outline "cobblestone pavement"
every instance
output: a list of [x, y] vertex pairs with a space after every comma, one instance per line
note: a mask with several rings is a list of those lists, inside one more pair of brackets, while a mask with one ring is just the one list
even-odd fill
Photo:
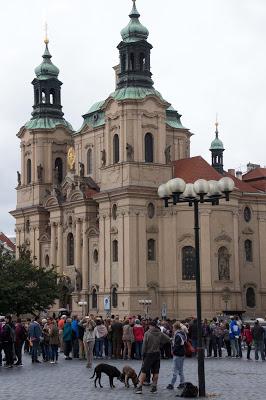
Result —
[[[102, 378], [103, 389], [95, 389], [93, 380], [89, 379], [93, 371], [86, 368], [84, 361], [76, 360], [66, 361], [60, 353], [59, 363], [55, 365], [49, 363], [31, 364], [30, 357], [25, 355], [23, 360], [24, 366], [11, 369], [0, 368], [0, 399], [17, 400], [32, 400], [38, 398], [42, 400], [125, 400], [135, 399], [139, 397], [144, 399], [159, 398], [163, 400], [176, 398], [174, 392], [165, 389], [171, 378], [171, 372], [172, 364], [171, 360], [162, 360], [158, 389], [158, 394], [151, 394], [148, 387], [143, 388], [143, 395], [136, 395], [132, 387], [126, 389], [121, 382], [116, 381], [116, 388], [111, 390], [105, 374]], [[261, 400], [266, 398], [266, 362], [259, 362], [234, 359], [212, 359], [206, 359], [205, 365], [206, 373], [206, 388], [210, 398], [237, 400], [242, 398], [246, 400]], [[197, 359], [185, 359], [185, 379], [197, 384]], [[124, 364], [130, 364], [138, 373], [140, 368], [140, 361], [112, 361], [106, 361], [122, 370]], [[94, 364], [99, 364], [97, 359]]]

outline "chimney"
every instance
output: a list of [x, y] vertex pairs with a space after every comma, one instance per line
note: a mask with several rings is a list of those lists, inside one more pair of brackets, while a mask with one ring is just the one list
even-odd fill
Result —
[[120, 64], [117, 65], [113, 67], [113, 68], [115, 72], [115, 88], [117, 87], [118, 79], [118, 75], [120, 72]]
[[236, 177], [240, 180], [242, 180], [242, 171], [238, 171], [240, 170], [236, 171]]
[[235, 169], [228, 169], [228, 173], [233, 176], [235, 177]]

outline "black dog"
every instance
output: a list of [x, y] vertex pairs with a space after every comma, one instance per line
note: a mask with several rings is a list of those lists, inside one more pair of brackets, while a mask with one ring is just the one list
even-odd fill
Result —
[[96, 383], [98, 378], [98, 380], [101, 388], [103, 387], [101, 384], [101, 374], [104, 373], [109, 376], [110, 387], [113, 388], [115, 387], [113, 383], [113, 380], [115, 377], [121, 381], [122, 381], [122, 375], [120, 371], [115, 367], [111, 365], [103, 363], [99, 364], [95, 367], [93, 376], [89, 379], [93, 379], [96, 374], [96, 377], [94, 381], [95, 387], [97, 387]]

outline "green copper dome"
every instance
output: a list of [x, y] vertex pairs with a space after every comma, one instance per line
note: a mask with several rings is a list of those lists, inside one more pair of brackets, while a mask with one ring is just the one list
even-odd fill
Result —
[[121, 30], [121, 35], [124, 42], [134, 42], [147, 39], [149, 35], [149, 32], [147, 28], [140, 23], [139, 19], [140, 15], [137, 9], [135, 4], [135, 0], [133, 0], [133, 7], [131, 13], [129, 14], [130, 20], [128, 24], [125, 28]]
[[224, 150], [223, 142], [217, 137], [211, 142], [211, 145], [210, 150]]
[[45, 51], [42, 57], [43, 57], [43, 61], [42, 62], [39, 66], [35, 68], [35, 72], [36, 76], [39, 80], [44, 80], [53, 78], [57, 78], [59, 73], [59, 69], [51, 62], [51, 55], [48, 48], [48, 41], [46, 44]]

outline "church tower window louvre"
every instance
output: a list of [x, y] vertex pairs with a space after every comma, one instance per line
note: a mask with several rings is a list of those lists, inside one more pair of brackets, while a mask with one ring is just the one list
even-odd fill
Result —
[[28, 159], [27, 162], [27, 184], [30, 184], [32, 180], [32, 172], [31, 159]]
[[59, 156], [57, 159], [56, 157], [55, 164], [55, 169], [57, 182], [55, 183], [62, 183], [63, 179], [63, 162], [61, 158]]
[[119, 156], [120, 158], [119, 151], [119, 138], [118, 134], [115, 134], [113, 138], [113, 162], [114, 164], [119, 162]]
[[93, 309], [97, 309], [98, 305], [98, 301], [97, 290], [94, 288], [92, 292], [92, 307]]
[[118, 262], [118, 242], [117, 240], [113, 240], [112, 245], [112, 258], [113, 262]]
[[152, 163], [154, 159], [154, 141], [153, 136], [151, 133], [147, 133], [145, 136], [145, 162], [150, 163]]
[[246, 239], [244, 243], [245, 253], [245, 258], [247, 262], [251, 262], [253, 261], [253, 257], [252, 242], [251, 240], [247, 239], [247, 241]]
[[153, 239], [149, 239], [147, 243], [147, 249], [148, 261], [156, 261], [156, 241]]

